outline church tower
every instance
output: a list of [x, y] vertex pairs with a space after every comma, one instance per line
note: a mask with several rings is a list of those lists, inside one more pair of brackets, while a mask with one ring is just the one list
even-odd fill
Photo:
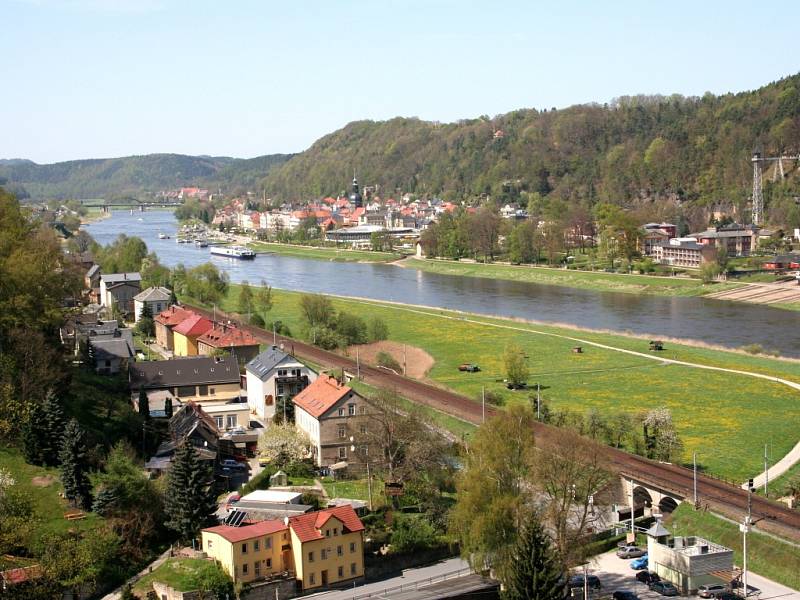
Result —
[[349, 199], [354, 208], [359, 208], [363, 206], [363, 200], [361, 195], [359, 191], [359, 186], [355, 174], [352, 183], [352, 189], [350, 194]]

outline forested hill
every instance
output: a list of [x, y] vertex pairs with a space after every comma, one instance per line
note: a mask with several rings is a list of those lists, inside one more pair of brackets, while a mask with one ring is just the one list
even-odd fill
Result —
[[268, 194], [280, 200], [323, 196], [344, 189], [355, 168], [363, 184], [380, 184], [383, 197], [399, 190], [442, 195], [451, 200], [487, 193], [504, 200], [521, 190], [555, 195], [566, 200], [616, 201], [669, 196], [702, 201], [745, 201], [751, 186], [752, 168], [748, 159], [757, 145], [769, 152], [800, 149], [800, 75], [795, 75], [751, 92], [697, 98], [650, 96], [623, 97], [605, 105], [581, 105], [554, 111], [519, 110], [493, 118], [485, 117], [447, 125], [400, 117], [385, 122], [359, 121], [324, 137], [268, 175], [263, 182]]
[[250, 190], [256, 180], [264, 177], [274, 165], [283, 163], [290, 155], [273, 155], [244, 160], [225, 157], [191, 156], [176, 154], [151, 154], [118, 158], [79, 160], [42, 165], [26, 160], [17, 159], [0, 161], [0, 179], [6, 179], [8, 188], [23, 196], [28, 195], [33, 198], [98, 198], [130, 195], [138, 196], [144, 193], [191, 185], [205, 185], [214, 189], [220, 185], [224, 187], [242, 186]]

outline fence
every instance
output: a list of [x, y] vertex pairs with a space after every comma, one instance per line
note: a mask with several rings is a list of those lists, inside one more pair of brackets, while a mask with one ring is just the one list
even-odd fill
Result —
[[467, 567], [444, 573], [414, 582], [410, 582], [402, 585], [388, 588], [384, 588], [371, 592], [353, 595], [353, 600], [361, 600], [378, 597], [385, 597], [389, 592], [396, 593], [408, 591], [414, 591], [432, 585], [432, 584], [467, 576], [473, 573], [472, 569]]

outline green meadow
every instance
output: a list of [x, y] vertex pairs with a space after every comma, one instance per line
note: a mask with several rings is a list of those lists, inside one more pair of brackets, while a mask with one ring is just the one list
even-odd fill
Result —
[[339, 262], [390, 262], [402, 258], [402, 254], [390, 252], [380, 252], [365, 250], [355, 250], [344, 248], [328, 247], [306, 246], [265, 242], [253, 242], [247, 245], [256, 252], [268, 252], [295, 257], [312, 259], [329, 260]]
[[[368, 318], [379, 317], [388, 324], [390, 339], [425, 349], [436, 361], [428, 376], [431, 381], [479, 401], [482, 389], [501, 398], [504, 404], [531, 402], [531, 391], [507, 391], [502, 381], [504, 375], [503, 352], [512, 341], [523, 349], [530, 371], [529, 383], [542, 386], [542, 398], [552, 407], [584, 412], [594, 408], [606, 414], [621, 412], [634, 413], [662, 405], [670, 408], [685, 446], [684, 462], [689, 462], [693, 451], [697, 451], [699, 467], [713, 474], [739, 482], [761, 471], [763, 443], [769, 442], [774, 459], [786, 453], [797, 441], [797, 424], [800, 418], [800, 393], [782, 384], [737, 374], [704, 370], [592, 346], [569, 337], [648, 354], [648, 340], [624, 335], [582, 331], [495, 318], [479, 317], [455, 312], [348, 299], [333, 298], [335, 308]], [[756, 372], [800, 382], [800, 363], [668, 342], [658, 357]], [[282, 320], [296, 337], [301, 335], [302, 326], [297, 300], [299, 293], [274, 290], [274, 306], [267, 320]], [[233, 285], [221, 308], [234, 311], [238, 290]], [[482, 368], [479, 373], [462, 373], [457, 370], [461, 362], [475, 362]], [[571, 348], [582, 344], [583, 354], [572, 353]], [[441, 425], [451, 430], [454, 424], [444, 420]], [[462, 425], [455, 434], [465, 433]]]

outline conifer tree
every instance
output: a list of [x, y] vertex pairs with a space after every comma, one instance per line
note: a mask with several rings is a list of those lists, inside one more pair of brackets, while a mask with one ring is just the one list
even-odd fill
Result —
[[92, 504], [92, 512], [96, 513], [102, 516], [106, 516], [118, 501], [118, 497], [114, 489], [105, 487], [97, 493]]
[[59, 456], [61, 448], [62, 439], [64, 435], [66, 420], [61, 405], [60, 400], [50, 391], [45, 398], [42, 407], [41, 422], [42, 436], [39, 443], [43, 464], [49, 466], [55, 466], [59, 464]]
[[184, 443], [175, 453], [168, 476], [166, 498], [167, 527], [178, 533], [181, 541], [188, 542], [196, 536], [201, 528], [208, 524], [217, 508], [215, 496], [211, 485], [213, 480], [210, 467], [206, 461], [201, 460], [191, 443]]
[[34, 404], [30, 413], [27, 418], [23, 423], [21, 436], [23, 453], [27, 463], [40, 466], [44, 465], [44, 459], [42, 451], [42, 442], [46, 436], [46, 432], [43, 423], [43, 410], [39, 404]]
[[536, 516], [532, 515], [520, 531], [504, 583], [506, 587], [502, 597], [506, 600], [563, 600], [565, 596], [565, 584], [563, 569], [554, 549]]
[[71, 419], [67, 425], [64, 433], [59, 457], [61, 462], [61, 477], [65, 496], [73, 505], [87, 510], [91, 504], [91, 485], [87, 473], [87, 449], [83, 430], [75, 419]]
[[138, 411], [140, 415], [146, 421], [150, 419], [149, 399], [146, 392], [141, 385], [139, 389], [138, 406]]

